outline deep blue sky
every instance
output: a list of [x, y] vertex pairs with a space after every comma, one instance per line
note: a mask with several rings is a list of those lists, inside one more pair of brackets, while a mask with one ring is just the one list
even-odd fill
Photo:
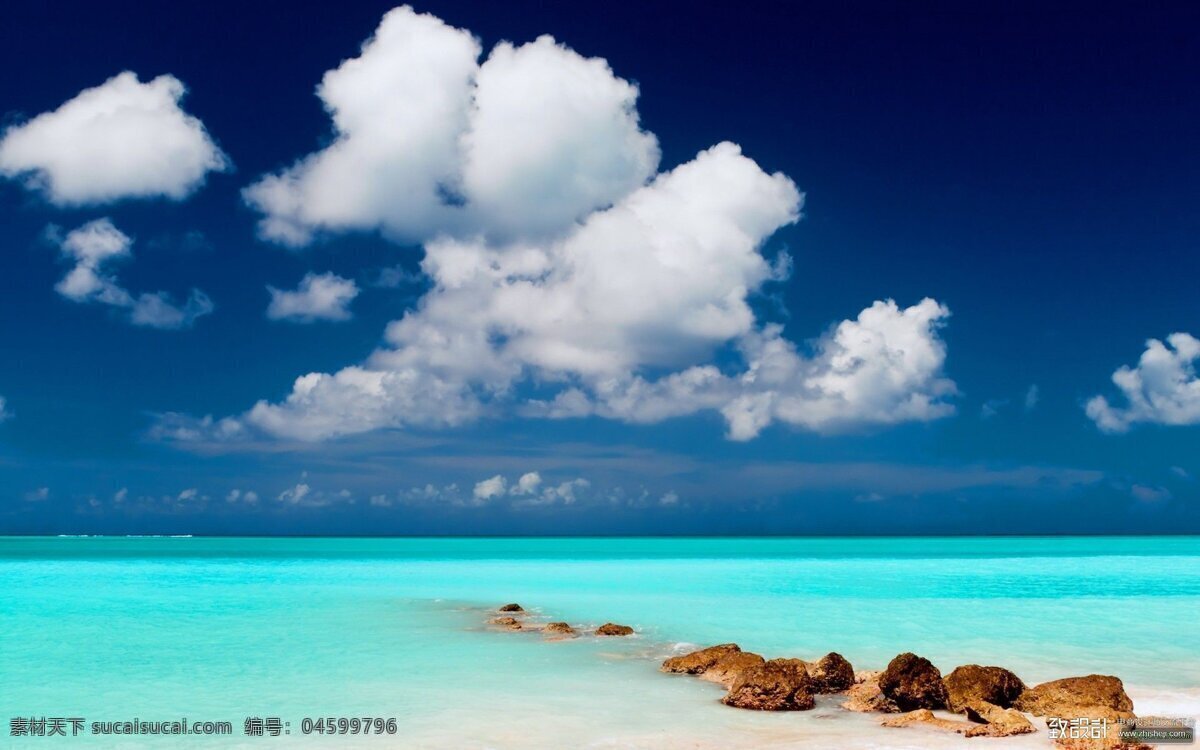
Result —
[[[885, 297], [908, 306], [929, 295], [950, 307], [945, 373], [958, 384], [955, 415], [930, 422], [819, 435], [776, 424], [753, 442], [730, 442], [711, 413], [640, 426], [595, 418], [549, 422], [509, 415], [455, 428], [380, 431], [315, 445], [277, 442], [215, 450], [166, 445], [147, 435], [158, 413], [237, 415], [261, 398], [279, 400], [302, 372], [332, 371], [363, 359], [423, 290], [371, 288], [379, 268], [400, 263], [415, 271], [421, 253], [366, 234], [340, 236], [295, 253], [255, 239], [256, 216], [240, 199], [241, 188], [329, 141], [329, 119], [312, 91], [324, 72], [354, 55], [391, 3], [9, 3], [0, 32], [0, 114], [11, 124], [48, 110], [125, 69], [146, 79], [169, 72], [188, 85], [184, 108], [200, 119], [235, 165], [185, 201], [128, 201], [96, 208], [56, 209], [11, 181], [0, 182], [0, 393], [14, 417], [0, 424], [0, 532], [223, 533], [788, 533], [1200, 532], [1200, 426], [1137, 425], [1126, 434], [1106, 435], [1084, 414], [1084, 401], [1099, 393], [1120, 400], [1109, 379], [1118, 366], [1135, 364], [1147, 340], [1179, 331], [1200, 335], [1200, 151], [1195, 146], [1200, 117], [1200, 11], [1186, 3], [1089, 9], [1086, 5], [797, 3], [428, 3], [415, 6], [480, 37], [485, 50], [503, 39], [523, 44], [546, 32], [639, 85], [641, 124], [658, 136], [667, 169], [722, 140], [734, 140], [767, 171], [784, 171], [806, 194], [803, 221], [772, 236], [763, 252], [790, 251], [796, 270], [757, 307], [800, 342]], [[105, 215], [135, 238], [135, 261], [120, 266], [121, 283], [140, 290], [204, 288], [217, 309], [184, 332], [135, 328], [101, 306], [74, 304], [53, 291], [66, 268], [44, 233], [49, 223], [70, 229]], [[585, 477], [594, 496], [568, 507], [525, 508], [406, 504], [372, 507], [368, 498], [432, 484], [465, 488], [498, 472], [510, 480], [535, 470], [549, 483]], [[267, 284], [290, 289], [309, 270], [335, 272], [362, 285], [350, 322], [295, 325], [266, 319]], [[290, 508], [275, 498], [298, 483], [342, 499], [320, 508]], [[223, 501], [233, 487], [261, 496], [254, 509]], [[177, 500], [190, 487], [208, 502]]]

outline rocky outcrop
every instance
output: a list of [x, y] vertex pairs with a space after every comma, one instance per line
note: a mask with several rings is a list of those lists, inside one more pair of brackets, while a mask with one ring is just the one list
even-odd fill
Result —
[[903, 653], [893, 659], [879, 678], [879, 686], [883, 695], [892, 700], [901, 711], [911, 711], [924, 708], [928, 709], [943, 708], [946, 704], [946, 689], [943, 684], [940, 671], [928, 660], [911, 653]]
[[847, 690], [855, 683], [855, 674], [852, 666], [849, 661], [836, 652], [831, 652], [814, 663], [808, 663], [806, 667], [811, 683], [811, 691], [816, 694], [829, 694], [842, 692]]
[[634, 634], [634, 629], [629, 626], [609, 622], [602, 625], [596, 629], [595, 634], [601, 636], [627, 636]]
[[516, 618], [509, 616], [497, 617], [489, 621], [489, 624], [496, 626], [513, 630], [518, 630], [522, 629], [522, 624]]
[[745, 709], [765, 711], [788, 711], [809, 710], [814, 707], [814, 699], [811, 691], [809, 678], [803, 661], [796, 659], [773, 659], [743, 671], [732, 684], [728, 693], [721, 701], [726, 705]]
[[730, 654], [740, 652], [740, 647], [736, 644], [731, 643], [713, 646], [666, 659], [661, 666], [661, 671], [671, 673], [702, 674], [715, 664], [718, 660]]
[[552, 622], [545, 625], [542, 629], [544, 634], [562, 637], [574, 636], [577, 632], [572, 626], [565, 622]]
[[881, 726], [888, 727], [905, 727], [917, 725], [963, 734], [967, 734], [974, 726], [969, 722], [946, 719], [935, 716], [930, 709], [917, 709], [883, 721]]
[[515, 603], [510, 603], [501, 606], [498, 609], [499, 612], [524, 612], [524, 610], [519, 604]]
[[1081, 677], [1072, 677], [1047, 682], [1025, 690], [1014, 703], [1015, 708], [1035, 715], [1059, 718], [1133, 718], [1133, 703], [1125, 692], [1121, 680], [1114, 676], [1098, 675], [1089, 675]]
[[965, 733], [969, 737], [1004, 737], [1032, 733], [1037, 731], [1033, 724], [1021, 713], [1015, 709], [1002, 707], [989, 702], [976, 700], [965, 711], [968, 719], [979, 724]]
[[944, 678], [943, 683], [945, 687], [947, 708], [959, 714], [975, 703], [986, 702], [1002, 708], [1010, 708], [1027, 686], [1012, 672], [1003, 667], [972, 665], [959, 666]]
[[898, 713], [899, 709], [894, 702], [882, 694], [877, 678], [883, 673], [879, 671], [860, 671], [855, 674], [855, 681], [846, 693], [846, 700], [840, 705], [847, 710], [866, 713], [871, 712]]
[[729, 653], [716, 660], [710, 667], [700, 674], [701, 679], [717, 683], [729, 689], [743, 673], [763, 665], [765, 661], [762, 656], [751, 652], [745, 652], [739, 651]]

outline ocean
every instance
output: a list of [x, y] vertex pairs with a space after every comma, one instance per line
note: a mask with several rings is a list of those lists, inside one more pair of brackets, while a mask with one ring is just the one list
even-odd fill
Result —
[[[1123, 678], [1139, 714], [1200, 715], [1200, 537], [876, 538], [80, 538], [0, 537], [0, 714], [4, 719], [83, 718], [83, 734], [71, 739], [4, 735], [3, 747], [144, 747], [515, 748], [880, 748], [976, 746], [979, 742], [919, 729], [879, 729], [879, 717], [841, 712], [836, 698], [822, 697], [812, 712], [777, 714], [743, 711], [719, 705], [722, 689], [710, 683], [657, 671], [661, 658], [696, 647], [731, 641], [764, 655], [812, 658], [837, 650], [860, 669], [880, 669], [897, 653], [914, 650], [947, 672], [963, 663], [995, 664], [1013, 669], [1028, 683], [1101, 672]], [[537, 619], [564, 620], [583, 627], [611, 621], [634, 626], [635, 637], [548, 641], [538, 634], [501, 632], [484, 625], [496, 606], [517, 601]], [[87, 732], [92, 722], [169, 721], [186, 718], [188, 722], [229, 722], [232, 736], [96, 736]], [[382, 719], [383, 735], [317, 734], [343, 718]], [[1050, 747], [1043, 734], [995, 741], [1006, 747]]]

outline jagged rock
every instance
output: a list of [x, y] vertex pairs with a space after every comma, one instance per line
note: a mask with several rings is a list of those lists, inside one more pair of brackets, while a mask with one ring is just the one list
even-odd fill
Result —
[[510, 603], [502, 606], [498, 608], [498, 611], [503, 612], [524, 612], [524, 610], [519, 604], [515, 603]]
[[857, 712], [873, 712], [896, 713], [900, 711], [895, 703], [883, 695], [878, 684], [878, 677], [883, 673], [879, 671], [863, 671], [855, 673], [855, 683], [847, 690], [847, 700], [841, 704], [844, 709]]
[[930, 709], [917, 709], [883, 721], [881, 726], [888, 727], [904, 727], [918, 725], [949, 731], [965, 735], [974, 727], [970, 722], [945, 719], [935, 716]]
[[879, 678], [879, 686], [884, 696], [894, 701], [901, 711], [910, 711], [923, 708], [944, 708], [946, 703], [946, 689], [943, 684], [940, 671], [927, 659], [906, 652], [894, 658]]
[[964, 710], [969, 720], [980, 723], [966, 732], [966, 737], [1001, 737], [1032, 733], [1038, 731], [1025, 716], [1015, 709], [1002, 707], [985, 701], [977, 700]]
[[634, 634], [634, 629], [629, 626], [612, 623], [605, 623], [595, 630], [597, 636], [627, 636]]
[[946, 692], [946, 705], [952, 712], [961, 713], [974, 703], [985, 702], [1004, 708], [1009, 708], [1025, 689], [1024, 683], [1012, 672], [1003, 667], [972, 665], [959, 666], [943, 679]]
[[543, 633], [559, 636], [571, 636], [575, 635], [577, 631], [566, 622], [551, 622], [544, 626]]
[[852, 666], [849, 661], [836, 652], [831, 652], [816, 662], [806, 664], [807, 671], [810, 678], [812, 692], [816, 694], [828, 694], [842, 692], [847, 690], [855, 683], [855, 674]]
[[1044, 683], [1025, 690], [1014, 703], [1014, 708], [1039, 716], [1047, 716], [1059, 718], [1106, 718], [1110, 715], [1115, 718], [1133, 718], [1133, 703], [1125, 692], [1121, 680], [1115, 676], [1089, 675], [1082, 677], [1071, 677]]
[[507, 628], [513, 630], [518, 630], [522, 629], [522, 625], [516, 618], [509, 616], [501, 617], [494, 618], [488, 622], [496, 626]]
[[719, 659], [732, 653], [741, 652], [739, 645], [730, 643], [717, 645], [667, 659], [662, 664], [661, 671], [671, 673], [702, 674], [715, 664]]
[[744, 672], [761, 666], [765, 661], [762, 656], [751, 652], [744, 652], [739, 650], [722, 656], [700, 675], [701, 679], [717, 683], [727, 688], [731, 688], [734, 683]]
[[774, 659], [743, 671], [733, 683], [729, 692], [722, 700], [725, 705], [752, 710], [777, 711], [811, 710], [814, 706], [809, 678], [803, 661], [796, 659]]

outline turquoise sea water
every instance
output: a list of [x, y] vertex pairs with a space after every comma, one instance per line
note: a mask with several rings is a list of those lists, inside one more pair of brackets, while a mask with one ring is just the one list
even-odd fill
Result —
[[[1200, 706], [1200, 538], [520, 539], [0, 538], [0, 717], [75, 716], [94, 721], [179, 718], [232, 722], [232, 739], [94, 738], [15, 740], [15, 746], [198, 747], [263, 746], [485, 748], [642, 747], [926, 747], [936, 740], [902, 730], [877, 730], [873, 718], [842, 713], [828, 699], [808, 714], [767, 715], [724, 708], [713, 684], [657, 673], [658, 660], [685, 647], [732, 641], [765, 655], [812, 658], [836, 649], [860, 668], [880, 668], [899, 651], [914, 650], [947, 671], [962, 663], [1000, 664], [1016, 670], [1028, 683], [1097, 671], [1123, 677], [1140, 712], [1196, 713]], [[608, 620], [634, 625], [637, 637], [547, 642], [536, 634], [497, 632], [484, 626], [491, 607], [517, 600], [539, 617], [592, 626]], [[396, 717], [397, 734], [378, 738], [300, 737], [304, 717]], [[242, 737], [245, 717], [281, 717], [293, 734], [283, 739]]]

